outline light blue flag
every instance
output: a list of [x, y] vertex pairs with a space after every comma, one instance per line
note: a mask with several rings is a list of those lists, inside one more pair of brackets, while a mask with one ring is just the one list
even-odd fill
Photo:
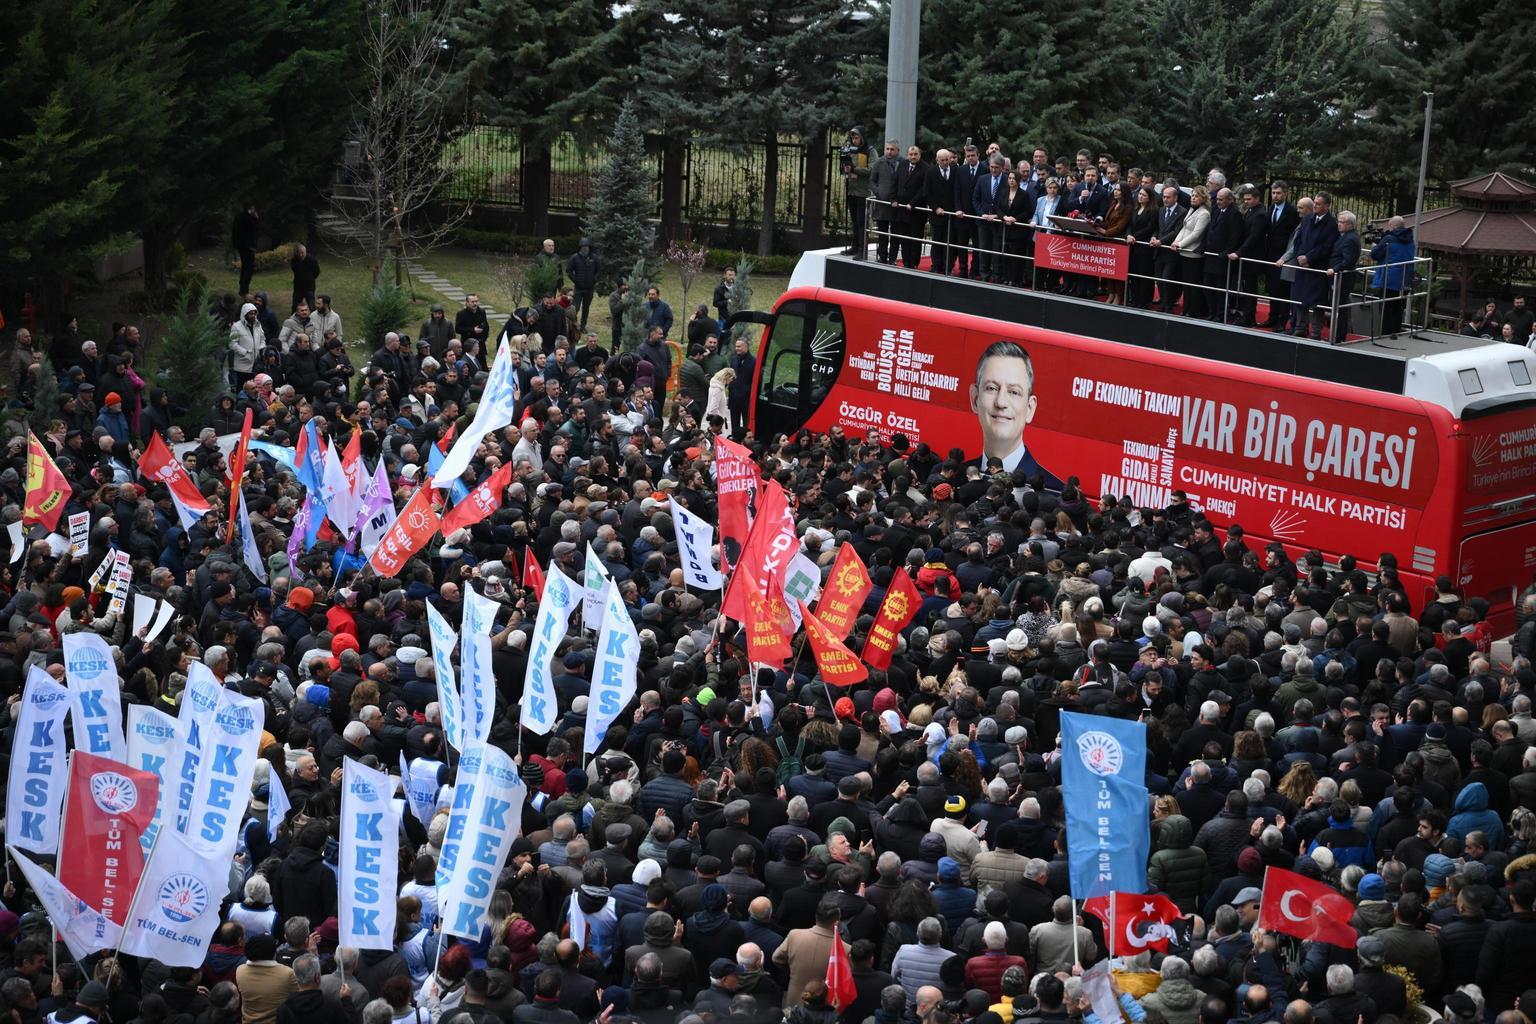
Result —
[[[435, 477], [438, 470], [446, 460], [446, 456], [435, 443], [429, 443], [427, 467], [429, 474]], [[449, 487], [449, 493], [453, 504], [457, 504], [465, 499], [469, 494], [469, 488], [462, 478], [455, 477]]]
[[1142, 723], [1093, 715], [1062, 713], [1061, 726], [1062, 788], [1066, 814], [1071, 893], [1078, 901], [1113, 892], [1145, 893], [1150, 840], [1148, 791], [1145, 784], [1146, 728]]

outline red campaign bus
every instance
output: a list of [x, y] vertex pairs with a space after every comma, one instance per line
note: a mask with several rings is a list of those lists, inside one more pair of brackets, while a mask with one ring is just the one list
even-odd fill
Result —
[[[956, 446], [980, 464], [984, 438], [1005, 438], [1013, 450], [990, 450], [1010, 470], [1019, 465], [1052, 481], [1076, 475], [1090, 498], [1129, 496], [1138, 507], [1165, 507], [1176, 489], [1220, 527], [1241, 522], [1251, 547], [1279, 540], [1294, 554], [1316, 547], [1332, 561], [1351, 553], [1368, 569], [1382, 552], [1394, 553], [1416, 609], [1444, 574], [1467, 596], [1487, 598], [1496, 629], [1513, 630], [1514, 600], [1536, 574], [1536, 358], [1522, 347], [1428, 331], [1336, 345], [812, 252], [803, 256], [773, 312], [741, 317], [767, 326], [759, 347], [750, 423], [757, 437], [842, 426], [849, 434], [875, 432], [885, 444], [898, 432], [943, 454]], [[1015, 383], [978, 382], [984, 352], [999, 341], [1015, 342], [1028, 357], [987, 362]], [[988, 399], [1007, 391], [1016, 401], [993, 408]]]

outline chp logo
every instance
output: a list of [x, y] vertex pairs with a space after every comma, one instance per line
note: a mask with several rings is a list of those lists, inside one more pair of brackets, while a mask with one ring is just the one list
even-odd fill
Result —
[[117, 772], [100, 772], [91, 776], [90, 787], [93, 800], [102, 811], [110, 815], [121, 815], [132, 811], [137, 803], [137, 788], [131, 779]]
[[1110, 776], [1119, 773], [1123, 763], [1123, 751], [1120, 742], [1108, 733], [1093, 731], [1080, 736], [1077, 741], [1078, 752], [1084, 766], [1091, 772], [1100, 776]]
[[208, 889], [197, 876], [187, 873], [179, 873], [170, 876], [160, 888], [157, 897], [161, 912], [170, 920], [179, 924], [187, 924], [199, 917], [208, 906]]

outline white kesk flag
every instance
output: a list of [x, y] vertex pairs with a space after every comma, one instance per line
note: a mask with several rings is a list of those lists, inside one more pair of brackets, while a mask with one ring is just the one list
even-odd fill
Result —
[[583, 628], [595, 631], [602, 627], [604, 615], [604, 597], [609, 576], [589, 541], [586, 548], [586, 560], [583, 570]]
[[38, 854], [58, 853], [60, 812], [69, 781], [63, 721], [71, 706], [70, 692], [35, 664], [29, 670], [13, 735], [10, 770], [7, 787], [6, 837], [10, 843]]
[[249, 798], [264, 724], [265, 707], [260, 698], [245, 698], [232, 690], [220, 690], [217, 709], [207, 730], [205, 758], [193, 792], [188, 835], [191, 841], [211, 853], [223, 857], [226, 863], [235, 851]]
[[82, 901], [51, 874], [25, 856], [14, 846], [8, 846], [11, 854], [43, 906], [51, 924], [58, 933], [77, 962], [94, 952], [116, 948], [122, 937], [122, 927]]
[[126, 756], [119, 677], [111, 650], [102, 636], [93, 632], [83, 631], [63, 635], [62, 644], [68, 685], [73, 697], [72, 730], [77, 749], [123, 762]]
[[387, 773], [365, 767], [353, 758], [345, 758], [343, 768], [343, 788], [341, 821], [338, 920], [340, 945], [362, 949], [394, 949], [399, 838], [397, 815], [392, 801], [394, 782]]
[[451, 659], [458, 639], [451, 626], [431, 602], [427, 602], [426, 607], [431, 650], [445, 740], [453, 748], [463, 750], [465, 746], [463, 731], [463, 712], [461, 696]]
[[674, 521], [679, 550], [679, 556], [687, 585], [701, 590], [720, 590], [723, 585], [723, 576], [713, 562], [712, 557], [715, 541], [715, 531], [713, 526], [701, 518], [687, 511], [676, 500], [668, 506]]
[[634, 696], [640, 643], [638, 633], [616, 586], [610, 582], [605, 591], [605, 618], [600, 632], [590, 688], [582, 752], [589, 754], [597, 750], [607, 729]]
[[174, 759], [177, 815], [175, 824], [178, 831], [187, 834], [191, 827], [191, 809], [202, 762], [207, 750], [209, 733], [218, 708], [222, 686], [209, 668], [199, 661], [189, 663], [186, 682], [178, 711], [179, 748]]
[[462, 751], [454, 781], [448, 827], [443, 839], [435, 880], [440, 890], [449, 883], [465, 833], [482, 765], [483, 753], [486, 748], [485, 744], [472, 744]]
[[267, 829], [269, 842], [275, 842], [281, 825], [291, 809], [291, 803], [281, 779], [276, 773], [269, 775], [269, 789], [267, 819]]
[[448, 488], [462, 475], [488, 432], [501, 429], [511, 423], [517, 399], [517, 382], [507, 341], [503, 340], [499, 346], [474, 416], [469, 426], [460, 433], [430, 481], [433, 487]]
[[176, 754], [179, 750], [178, 720], [156, 709], [140, 705], [129, 705], [127, 744], [129, 767], [149, 772], [156, 777], [158, 784], [158, 797], [152, 822], [141, 835], [141, 845], [147, 855], [152, 848], [155, 836], [168, 818], [167, 810], [175, 791]]
[[543, 597], [539, 604], [534, 634], [528, 659], [524, 691], [521, 701], [521, 725], [536, 734], [545, 735], [553, 728], [557, 713], [557, 701], [552, 682], [552, 660], [556, 649], [569, 630], [569, 619], [584, 591], [556, 565], [552, 565], [547, 575]]
[[497, 695], [491, 661], [492, 655], [491, 635], [494, 630], [498, 604], [466, 586], [463, 591], [460, 662], [461, 676], [460, 685], [465, 743], [485, 742], [489, 739]]
[[520, 834], [522, 809], [527, 789], [519, 776], [518, 767], [506, 753], [495, 747], [482, 746], [482, 764], [467, 822], [466, 834], [461, 843], [448, 885], [441, 893], [439, 901], [444, 933], [475, 940], [482, 934], [491, 898], [515, 838]]
[[209, 944], [220, 920], [221, 899], [229, 890], [230, 858], [233, 851], [216, 853], [200, 849], [179, 832], [164, 828], [145, 867], [123, 931], [121, 951], [127, 954], [157, 959], [169, 967], [201, 967], [207, 957]]

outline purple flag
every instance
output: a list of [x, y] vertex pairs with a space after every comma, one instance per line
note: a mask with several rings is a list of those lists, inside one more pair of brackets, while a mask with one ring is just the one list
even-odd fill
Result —
[[301, 545], [308, 546], [307, 542], [313, 517], [312, 502], [312, 495], [308, 493], [295, 516], [286, 551], [292, 579], [296, 580], [300, 578], [297, 559]]

